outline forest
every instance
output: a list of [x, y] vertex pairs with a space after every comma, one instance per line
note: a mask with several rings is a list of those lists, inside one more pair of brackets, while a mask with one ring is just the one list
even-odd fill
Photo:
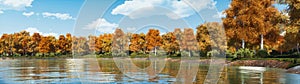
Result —
[[[187, 51], [189, 55], [194, 54], [198, 54], [203, 57], [209, 57], [211, 53], [215, 52], [212, 48], [218, 48], [226, 51], [226, 57], [247, 58], [277, 56], [284, 56], [297, 57], [300, 53], [299, 46], [300, 40], [300, 34], [299, 30], [300, 26], [300, 1], [298, 0], [232, 0], [230, 7], [223, 12], [227, 16], [222, 19], [223, 23], [213, 22], [207, 22], [200, 25], [196, 28], [175, 29], [174, 31], [163, 34], [157, 29], [149, 29], [147, 33], [135, 33], [125, 32], [119, 28], [116, 29], [114, 33], [107, 33], [96, 36], [91, 35], [87, 37], [81, 37], [73, 36], [69, 33], [65, 35], [60, 35], [57, 39], [53, 36], [43, 36], [39, 33], [35, 33], [32, 35], [26, 31], [17, 32], [13, 34], [3, 34], [0, 39], [0, 56], [58, 56], [75, 54], [82, 55], [93, 54], [105, 56], [110, 56], [114, 53], [123, 53], [134, 56], [139, 55], [145, 55], [155, 51], [155, 56], [157, 51], [164, 51], [165, 55], [179, 57], [183, 53]], [[275, 3], [286, 4], [289, 6], [284, 11], [280, 11], [273, 6]], [[224, 29], [226, 36], [220, 37], [219, 34]], [[194, 51], [197, 53], [190, 53]]]

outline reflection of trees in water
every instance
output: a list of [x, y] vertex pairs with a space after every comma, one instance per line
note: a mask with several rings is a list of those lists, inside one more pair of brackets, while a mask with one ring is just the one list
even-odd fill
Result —
[[[23, 79], [27, 79], [28, 74], [30, 74], [31, 73], [29, 69], [25, 68], [20, 68], [16, 70], [20, 70], [20, 76], [21, 74], [20, 78]], [[19, 66], [14, 66], [17, 67], [30, 67], [27, 65], [32, 65], [27, 61], [22, 61], [22, 60], [18, 62], [20, 63]], [[16, 71], [17, 74], [13, 74], [12, 76], [17, 76], [18, 74], [18, 71]]]
[[283, 82], [281, 78], [282, 77], [282, 73], [279, 72], [281, 71], [277, 69], [271, 70], [262, 71], [250, 70], [242, 70], [235, 67], [231, 67], [227, 68], [228, 70], [226, 74], [227, 74], [226, 84], [242, 83], [247, 84], [257, 84], [261, 83], [268, 84], [282, 84]]
[[24, 60], [20, 60], [13, 63], [16, 63], [12, 66], [14, 66], [14, 68], [11, 73], [16, 77], [21, 79], [18, 80], [37, 80], [44, 79], [61, 78], [65, 78], [63, 77], [58, 77], [52, 76], [54, 77], [46, 76], [40, 76], [43, 74], [49, 74], [53, 72], [57, 72], [62, 73], [66, 72], [65, 61], [61, 60], [38, 60], [26, 59], [22, 59]]
[[113, 74], [117, 74], [120, 73], [120, 72], [114, 62], [114, 60], [98, 60], [99, 65], [100, 69], [100, 71], [104, 72], [108, 72]]
[[[95, 77], [95, 79], [100, 78], [102, 72], [110, 74], [116, 74], [109, 77], [115, 81], [128, 81], [118, 68], [113, 60], [109, 59], [102, 59], [95, 63], [91, 61], [67, 60], [21, 60], [15, 61], [9, 66], [15, 68], [7, 73], [10, 74], [18, 80], [22, 81], [50, 79], [57, 80], [63, 80], [64, 77], [73, 78], [77, 75], [71, 73], [83, 72], [87, 72], [91, 74], [85, 76]], [[236, 67], [225, 67], [219, 79], [218, 84], [239, 84], [243, 83], [248, 84], [254, 84], [258, 83], [271, 84], [282, 83], [282, 73], [276, 69], [267, 70], [262, 72], [242, 70]], [[160, 74], [167, 74], [169, 78], [174, 78], [178, 76], [178, 72], [187, 73], [191, 70], [188, 66], [188, 63], [184, 64], [181, 64], [180, 61], [168, 60], [165, 65], [164, 68]], [[209, 65], [200, 65], [195, 79], [195, 84], [203, 84], [209, 69]], [[145, 68], [147, 64], [151, 64], [146, 61], [140, 60], [135, 60], [135, 65], [141, 68]], [[154, 82], [160, 80], [165, 80], [163, 77], [157, 77], [147, 80]], [[187, 79], [191, 80], [192, 78], [191, 74], [182, 75], [181, 73], [183, 79]], [[153, 68], [145, 72], [148, 74], [153, 75], [156, 70]], [[128, 72], [133, 72], [138, 73], [138, 70], [128, 67], [124, 67], [128, 69]], [[52, 71], [53, 73], [66, 74], [65, 76], [59, 75], [53, 75]], [[179, 70], [181, 66], [188, 69]], [[70, 63], [72, 62], [77, 65], [75, 67]], [[174, 82], [174, 80], [166, 80], [166, 81]], [[99, 72], [101, 72], [100, 74], [99, 76]]]
[[47, 60], [39, 60], [35, 61], [35, 66], [37, 66], [33, 69], [32, 73], [37, 74], [41, 74], [46, 72], [49, 71], [48, 64], [49, 66], [49, 64]]

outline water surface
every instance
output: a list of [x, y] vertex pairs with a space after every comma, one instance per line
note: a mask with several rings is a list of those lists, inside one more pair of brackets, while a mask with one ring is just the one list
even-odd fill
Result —
[[[87, 59], [15, 59], [13, 60], [8, 60], [0, 61], [0, 83], [14, 84], [33, 83], [72, 83], [76, 84], [87, 83], [97, 83], [95, 84], [108, 83], [112, 84], [121, 83], [166, 83], [164, 84], [173, 83], [176, 81], [176, 75], [178, 74], [180, 66], [180, 62], [176, 61], [167, 61], [164, 67], [160, 73], [156, 77], [152, 79], [148, 79], [138, 80], [123, 74], [116, 65], [112, 59], [104, 59], [96, 61], [91, 61]], [[296, 74], [286, 73], [282, 69], [268, 68], [260, 68], [253, 70], [251, 68], [243, 67], [231, 67], [227, 66], [221, 73], [222, 73], [218, 83], [221, 84], [257, 84], [261, 83], [266, 84], [300, 84], [300, 75]], [[209, 68], [209, 66], [205, 65], [200, 65], [197, 74], [195, 78], [185, 78], [188, 79], [192, 79], [194, 83], [199, 84], [203, 84], [205, 78]], [[139, 60], [134, 62], [136, 66], [141, 68], [145, 68], [150, 65], [149, 61], [145, 60]], [[138, 72], [136, 69], [127, 69], [134, 72], [131, 74], [140, 74], [141, 77], [148, 74], [146, 73]]]

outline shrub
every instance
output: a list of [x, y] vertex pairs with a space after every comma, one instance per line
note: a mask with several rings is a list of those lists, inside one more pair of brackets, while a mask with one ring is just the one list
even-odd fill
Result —
[[226, 58], [234, 58], [234, 53], [230, 52], [232, 51], [226, 50]]
[[207, 57], [207, 53], [209, 52], [203, 51], [199, 51], [200, 58], [201, 57]]
[[234, 57], [239, 58], [252, 58], [254, 55], [254, 51], [247, 48], [242, 48], [240, 49], [236, 52]]
[[260, 50], [256, 53], [256, 57], [264, 58], [270, 55], [269, 54], [266, 50]]
[[214, 50], [207, 52], [207, 57], [217, 56], [219, 53], [220, 55], [219, 51], [215, 50]]

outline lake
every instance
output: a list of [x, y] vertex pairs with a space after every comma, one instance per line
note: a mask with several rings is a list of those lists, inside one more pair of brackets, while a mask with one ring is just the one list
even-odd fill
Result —
[[[159, 73], [157, 74], [146, 71], [147, 67], [151, 66], [152, 63], [146, 60], [134, 60], [133, 62], [136, 66], [135, 68], [131, 67], [122, 66], [111, 59], [98, 59], [98, 61], [87, 59], [69, 59], [22, 59], [4, 60], [0, 61], [0, 83], [14, 84], [45, 83], [71, 83], [75, 84], [88, 83], [100, 84], [105, 83], [105, 84], [130, 83], [144, 83], [149, 84], [160, 83], [165, 84], [172, 83], [176, 83], [177, 78], [180, 71], [180, 65], [181, 65], [179, 61], [166, 61], [163, 66], [159, 66], [159, 61], [157, 66], [155, 65], [153, 72]], [[300, 84], [300, 75], [297, 74], [285, 73], [285, 70], [272, 68], [256, 67], [242, 67], [226, 66], [221, 72], [221, 76], [218, 82], [220, 84], [257, 84], [261, 83], [268, 84]], [[189, 75], [195, 75], [194, 78], [186, 75], [180, 77], [189, 80], [197, 84], [203, 84], [207, 75], [209, 70], [209, 66], [200, 64], [195, 73]], [[189, 65], [186, 70], [191, 70], [193, 65]], [[150, 77], [151, 74], [154, 75], [151, 79], [145, 77]], [[138, 66], [141, 70], [136, 69]], [[162, 70], [155, 70], [160, 69]]]

